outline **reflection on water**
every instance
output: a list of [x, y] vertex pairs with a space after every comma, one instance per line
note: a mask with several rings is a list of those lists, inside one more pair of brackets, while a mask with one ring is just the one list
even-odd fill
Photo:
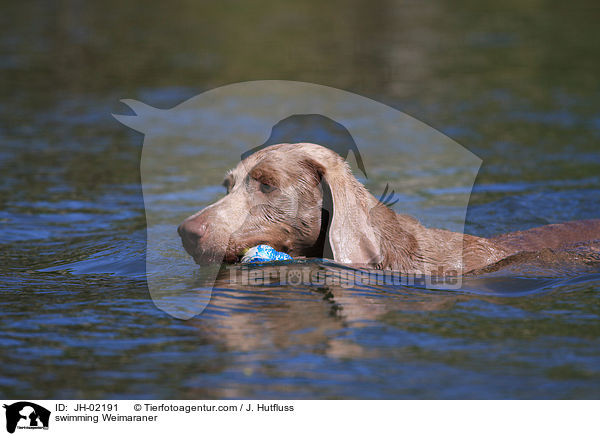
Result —
[[[356, 0], [344, 3], [258, 1], [232, 9], [226, 4], [183, 3], [176, 7], [137, 3], [39, 3], [35, 9], [23, 3], [6, 4], [0, 19], [0, 115], [0, 205], [2, 261], [0, 265], [1, 391], [5, 397], [112, 398], [276, 398], [597, 398], [600, 387], [599, 273], [593, 263], [579, 269], [511, 270], [466, 278], [463, 291], [428, 290], [416, 285], [320, 286], [273, 283], [263, 286], [245, 285], [222, 278], [203, 314], [188, 321], [175, 320], [154, 306], [145, 283], [145, 216], [141, 193], [139, 166], [142, 136], [125, 130], [109, 115], [126, 111], [117, 101], [128, 96], [166, 109], [210, 87], [252, 79], [277, 78], [319, 83], [378, 98], [449, 135], [484, 160], [467, 215], [467, 231], [484, 236], [560, 221], [600, 217], [600, 111], [598, 90], [598, 10], [590, 0], [572, 4], [524, 1], [481, 5], [470, 2], [367, 2]], [[453, 214], [454, 189], [420, 189], [409, 169], [400, 176], [386, 149], [369, 149], [371, 190], [381, 192], [379, 182], [398, 181], [396, 210], [422, 210], [421, 220], [441, 226]], [[208, 159], [204, 151], [190, 148], [189, 158], [198, 160], [198, 187], [178, 197], [157, 197], [175, 217], [183, 217], [220, 197], [222, 174], [240, 157], [223, 152]], [[309, 268], [336, 268], [315, 262]], [[189, 268], [175, 262], [165, 268]]]

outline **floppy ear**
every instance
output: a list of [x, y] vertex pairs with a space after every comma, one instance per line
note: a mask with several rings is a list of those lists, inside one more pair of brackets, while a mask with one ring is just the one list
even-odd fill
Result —
[[325, 168], [318, 164], [317, 168], [321, 175], [321, 186], [323, 194], [323, 203], [322, 208], [327, 212], [322, 215], [328, 217], [327, 239], [329, 247], [325, 244], [323, 256], [332, 258], [337, 262], [351, 264], [376, 266], [382, 262], [381, 250], [379, 240], [371, 223], [368, 202], [368, 193], [352, 175], [348, 168], [344, 165], [340, 165], [336, 168]]

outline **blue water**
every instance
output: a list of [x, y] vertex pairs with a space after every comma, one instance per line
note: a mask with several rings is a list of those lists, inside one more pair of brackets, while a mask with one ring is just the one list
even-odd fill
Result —
[[[217, 283], [206, 311], [187, 321], [176, 319], [157, 308], [150, 297], [145, 276], [146, 223], [139, 168], [143, 136], [116, 123], [110, 113], [128, 113], [118, 99], [135, 98], [166, 109], [214, 86], [251, 79], [280, 78], [327, 84], [381, 100], [446, 134], [484, 159], [467, 210], [466, 232], [484, 236], [556, 222], [600, 217], [600, 92], [597, 81], [600, 65], [596, 52], [598, 12], [586, 1], [573, 8], [553, 2], [546, 6], [450, 4], [438, 0], [425, 7], [412, 2], [375, 8], [360, 2], [351, 8], [302, 1], [303, 7], [269, 2], [235, 11], [216, 5], [168, 9], [134, 2], [130, 9], [93, 2], [75, 15], [69, 7], [41, 3], [35, 12], [24, 4], [8, 5], [0, 21], [0, 165], [0, 248], [0, 395], [12, 398], [597, 398], [600, 391], [600, 268], [596, 262], [577, 266], [517, 267], [465, 280], [463, 290], [428, 290], [423, 287], [386, 284], [350, 287], [271, 283], [267, 286], [242, 285], [226, 278]], [[369, 186], [377, 195], [388, 180], [399, 185], [397, 210], [420, 211], [422, 221], [439, 225], [454, 219], [453, 196], [465, 193], [459, 188], [417, 190], [375, 147]], [[206, 179], [196, 190], [161, 198], [174, 216], [183, 218], [220, 197], [223, 172], [240, 157], [193, 152]], [[341, 16], [335, 25], [321, 25], [326, 15]], [[315, 261], [308, 268], [339, 268]]]

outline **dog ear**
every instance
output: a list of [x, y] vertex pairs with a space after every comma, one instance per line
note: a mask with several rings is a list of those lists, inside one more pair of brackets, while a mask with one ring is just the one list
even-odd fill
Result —
[[322, 206], [323, 212], [322, 217], [328, 219], [326, 243], [324, 247], [323, 256], [344, 264], [365, 265], [375, 265], [381, 263], [381, 252], [379, 240], [372, 225], [369, 212], [368, 197], [365, 190], [354, 177], [345, 162], [335, 162], [338, 164], [324, 166], [319, 163], [312, 161], [310, 166], [320, 180], [323, 201]]

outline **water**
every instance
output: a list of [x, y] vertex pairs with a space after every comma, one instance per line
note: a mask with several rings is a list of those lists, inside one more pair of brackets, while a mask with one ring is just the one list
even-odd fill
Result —
[[[243, 7], [182, 5], [168, 10], [135, 2], [125, 8], [115, 2], [24, 5], [17, 3], [4, 7], [0, 37], [0, 163], [1, 244], [0, 287], [0, 394], [12, 398], [595, 398], [600, 390], [600, 268], [595, 264], [567, 267], [510, 269], [467, 280], [463, 291], [428, 290], [418, 286], [380, 285], [349, 288], [293, 285], [243, 286], [223, 278], [203, 314], [188, 321], [176, 320], [155, 307], [145, 282], [146, 223], [138, 167], [143, 136], [121, 126], [109, 114], [128, 112], [118, 99], [133, 98], [167, 109], [209, 88], [233, 82], [274, 77], [326, 84], [379, 99], [442, 131], [484, 159], [467, 214], [467, 232], [484, 236], [555, 222], [600, 217], [600, 108], [597, 11], [594, 2], [485, 5], [438, 1], [423, 5], [354, 2], [352, 7], [308, 1], [292, 5], [266, 1]], [[383, 150], [373, 150], [371, 189], [376, 192], [387, 179], [406, 187], [396, 208], [420, 208], [423, 222], [440, 224], [453, 213], [453, 189], [417, 189], [407, 177], [399, 181]], [[237, 159], [224, 152], [207, 161], [197, 156], [202, 188], [171, 202], [174, 218], [182, 218], [221, 196], [221, 176]], [[314, 262], [309, 268], [337, 268]]]

